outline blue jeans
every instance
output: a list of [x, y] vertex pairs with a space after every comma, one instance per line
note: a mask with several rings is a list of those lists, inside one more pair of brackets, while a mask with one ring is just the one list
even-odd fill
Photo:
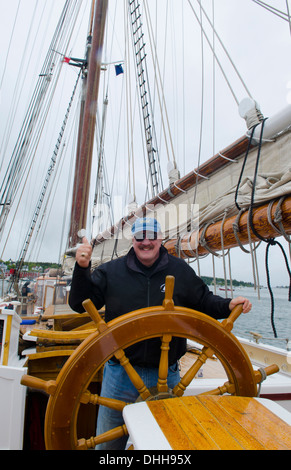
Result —
[[[139, 396], [139, 394], [129, 378], [125, 370], [119, 363], [110, 360], [105, 364], [102, 385], [101, 396], [117, 399], [130, 403], [134, 403]], [[109, 430], [124, 424], [122, 413], [107, 407], [100, 406], [98, 411], [97, 430], [97, 436]], [[158, 368], [145, 368], [134, 366], [135, 369], [142, 379], [147, 388], [153, 387], [157, 385], [158, 377]], [[96, 450], [121, 450], [125, 449], [128, 436], [123, 436], [122, 438], [116, 439], [96, 446]], [[168, 386], [171, 390], [180, 382], [180, 377], [178, 363], [168, 368]]]

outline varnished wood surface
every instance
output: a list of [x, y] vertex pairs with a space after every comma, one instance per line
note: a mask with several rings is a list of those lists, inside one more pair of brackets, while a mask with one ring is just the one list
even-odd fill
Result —
[[[76, 436], [76, 423], [80, 403], [101, 403], [100, 397], [88, 397], [87, 390], [89, 384], [101, 370], [105, 362], [114, 355], [120, 362], [143, 400], [154, 399], [155, 394], [150, 391], [125, 355], [124, 350], [139, 341], [158, 337], [162, 339], [157, 388], [159, 392], [164, 392], [167, 368], [169, 344], [172, 336], [184, 337], [203, 345], [201, 353], [196, 361], [173, 390], [174, 395], [178, 395], [185, 390], [203, 364], [214, 355], [219, 358], [229, 377], [229, 381], [208, 393], [214, 394], [227, 392], [252, 397], [257, 394], [257, 384], [261, 377], [261, 373], [253, 370], [251, 363], [240, 344], [230, 332], [236, 319], [242, 311], [242, 305], [235, 306], [228, 319], [221, 323], [197, 311], [181, 307], [175, 307], [171, 300], [173, 288], [173, 279], [167, 275], [165, 299], [162, 306], [146, 308], [131, 312], [115, 319], [106, 324], [92, 303], [89, 299], [82, 303], [94, 322], [96, 331], [87, 337], [77, 349], [71, 354], [55, 380], [48, 383], [43, 380], [37, 380], [29, 375], [24, 375], [21, 381], [23, 385], [43, 390], [48, 388], [51, 392], [46, 413], [45, 440], [47, 450], [89, 449], [102, 442], [127, 434], [126, 426], [121, 426], [91, 439]], [[160, 435], [161, 431], [144, 401], [130, 406], [124, 406], [124, 418], [127, 413], [126, 408], [132, 410], [131, 406], [144, 405]], [[138, 433], [144, 430], [144, 422], [142, 426], [138, 425]], [[272, 366], [272, 371], [266, 371], [267, 375], [276, 371]], [[152, 427], [147, 434], [152, 438]], [[136, 415], [133, 421], [136, 427]], [[60, 335], [65, 332], [55, 332]]]
[[[223, 245], [225, 250], [238, 246], [233, 227], [236, 221], [236, 215], [226, 219], [224, 223], [222, 221], [216, 222], [208, 226], [204, 235], [206, 246], [200, 245], [203, 228], [199, 229], [199, 234], [193, 232], [189, 239], [189, 234], [182, 238], [180, 242], [180, 256], [184, 258], [190, 257], [201, 256], [209, 253], [209, 249], [216, 251], [222, 250], [221, 229], [223, 223]], [[260, 236], [267, 239], [279, 237], [279, 233], [272, 227], [268, 221], [268, 210], [269, 204], [264, 204], [253, 209], [252, 217], [254, 228]], [[291, 196], [287, 196], [282, 205], [282, 223], [287, 234], [291, 234]], [[248, 210], [242, 214], [238, 224], [239, 230], [238, 236], [242, 245], [249, 244], [248, 227]], [[172, 239], [163, 244], [169, 253], [175, 256], [178, 254], [177, 240]], [[273, 206], [271, 212], [272, 220], [274, 220], [274, 216], [278, 203], [277, 201]], [[250, 237], [252, 241], [258, 241], [258, 238], [250, 230]]]
[[173, 450], [265, 450], [291, 450], [291, 427], [255, 399], [246, 397], [226, 396], [217, 397], [211, 396], [191, 396], [164, 400], [150, 401], [146, 403]]
[[78, 243], [78, 231], [87, 225], [87, 213], [89, 193], [89, 184], [91, 172], [93, 151], [94, 133], [96, 118], [96, 113], [92, 112], [92, 103], [97, 103], [98, 98], [101, 64], [101, 60], [95, 60], [99, 55], [99, 51], [102, 50], [104, 39], [104, 34], [107, 12], [108, 0], [103, 0], [96, 3], [94, 18], [94, 27], [90, 51], [88, 72], [86, 79], [85, 91], [86, 95], [82, 116], [80, 116], [80, 126], [78, 147], [77, 151], [75, 167], [75, 176], [73, 188], [73, 197], [71, 213], [69, 243], [71, 248]]

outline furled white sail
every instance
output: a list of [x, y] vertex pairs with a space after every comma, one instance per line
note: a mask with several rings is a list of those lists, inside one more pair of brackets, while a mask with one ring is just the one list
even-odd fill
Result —
[[[155, 200], [138, 208], [96, 238], [92, 261], [92, 266], [94, 267], [113, 258], [126, 254], [131, 245], [131, 227], [136, 218], [144, 215], [157, 217], [161, 224], [165, 240], [182, 238], [185, 233], [209, 223], [220, 220], [226, 215], [231, 216], [237, 214], [238, 210], [235, 204], [235, 196], [243, 161], [244, 153], [233, 159], [226, 159], [222, 169], [213, 172], [209, 177], [193, 178], [193, 183], [189, 189], [182, 189], [180, 180], [174, 183], [175, 188], [179, 188], [178, 194], [166, 201], [160, 194]], [[278, 115], [270, 119], [264, 133], [256, 182], [254, 204], [259, 205], [291, 193], [291, 171], [289, 153], [291, 146], [291, 135], [289, 127], [291, 120], [291, 105], [280, 113], [283, 118], [279, 119]], [[245, 166], [242, 180], [239, 187], [237, 202], [242, 209], [248, 208], [250, 204], [258, 149], [256, 144], [250, 152]], [[74, 264], [73, 251], [67, 253], [64, 264], [67, 273], [71, 272]], [[199, 174], [199, 167], [194, 173]], [[167, 190], [171, 194], [171, 186]], [[224, 157], [223, 152], [219, 156]]]

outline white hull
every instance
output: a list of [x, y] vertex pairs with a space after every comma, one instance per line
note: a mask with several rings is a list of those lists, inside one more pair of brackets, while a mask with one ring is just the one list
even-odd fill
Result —
[[20, 450], [23, 446], [23, 439], [25, 414], [26, 396], [26, 387], [23, 387], [20, 382], [23, 375], [27, 373], [27, 369], [24, 365], [25, 359], [19, 359], [18, 354], [19, 330], [21, 319], [14, 310], [2, 309], [0, 313], [1, 330], [0, 339], [1, 344], [0, 355], [0, 414], [1, 418], [0, 431], [0, 450]]
[[1, 420], [0, 431], [0, 450], [21, 450], [23, 447], [23, 441], [25, 412], [26, 392], [26, 387], [21, 386], [20, 381], [22, 376], [27, 373], [27, 369], [23, 367], [4, 366], [0, 366], [0, 388], [1, 392], [0, 409]]

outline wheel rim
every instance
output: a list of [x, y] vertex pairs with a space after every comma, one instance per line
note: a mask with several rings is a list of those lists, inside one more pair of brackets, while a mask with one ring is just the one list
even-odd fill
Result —
[[[152, 307], [127, 314], [108, 323], [106, 329], [100, 333], [96, 332], [90, 335], [75, 351], [70, 357], [61, 371], [56, 381], [56, 388], [54, 394], [50, 397], [46, 413], [45, 430], [46, 449], [74, 449], [80, 447], [83, 440], [78, 440], [76, 433], [76, 423], [81, 400], [96, 372], [115, 354], [142, 340], [168, 335], [186, 338], [195, 341], [212, 350], [225, 368], [230, 382], [234, 388], [234, 394], [244, 396], [255, 396], [257, 391], [256, 382], [252, 366], [248, 357], [238, 340], [217, 321], [199, 312], [184, 308], [175, 307], [171, 310], [166, 310], [161, 307]], [[90, 445], [94, 447], [94, 440]]]

